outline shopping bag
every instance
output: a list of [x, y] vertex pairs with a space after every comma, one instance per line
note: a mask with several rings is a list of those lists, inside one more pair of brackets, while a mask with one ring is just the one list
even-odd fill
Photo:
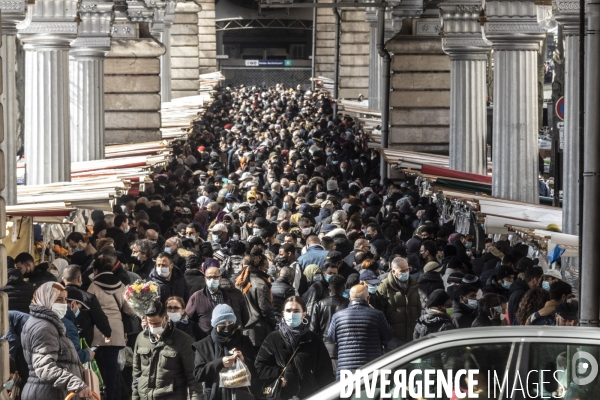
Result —
[[[99, 368], [95, 359], [93, 360], [88, 362], [85, 367], [93, 371], [97, 377], [99, 386], [101, 389], [105, 387]], [[89, 347], [85, 339], [81, 337], [80, 341], [80, 345], [82, 349], [85, 349], [90, 348]], [[97, 392], [100, 393], [100, 391]]]
[[251, 374], [249, 370], [245, 364], [241, 360], [237, 359], [231, 368], [225, 368], [219, 373], [220, 377], [220, 387], [231, 389], [250, 386], [251, 384]]

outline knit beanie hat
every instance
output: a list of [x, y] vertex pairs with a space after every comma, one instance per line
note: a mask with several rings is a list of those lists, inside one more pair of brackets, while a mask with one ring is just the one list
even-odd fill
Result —
[[219, 324], [225, 322], [231, 322], [236, 323], [236, 317], [233, 310], [229, 305], [225, 304], [218, 304], [214, 309], [212, 315], [211, 324], [213, 328]]
[[327, 187], [327, 191], [336, 191], [338, 188], [338, 184], [336, 180], [328, 180], [326, 185]]
[[442, 289], [436, 289], [430, 294], [428, 299], [426, 305], [427, 308], [434, 307], [439, 307], [444, 305], [450, 298], [450, 296]]

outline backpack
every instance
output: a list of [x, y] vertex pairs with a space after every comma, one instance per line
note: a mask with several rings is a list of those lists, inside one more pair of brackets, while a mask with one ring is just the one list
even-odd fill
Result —
[[555, 326], [556, 324], [555, 316], [556, 312], [554, 311], [548, 315], [543, 316], [538, 313], [540, 312], [534, 312], [530, 318], [530, 325], [543, 326]]

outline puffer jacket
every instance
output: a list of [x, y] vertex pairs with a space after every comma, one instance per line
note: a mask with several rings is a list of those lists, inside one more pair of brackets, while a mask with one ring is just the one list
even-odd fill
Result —
[[418, 281], [419, 288], [419, 292], [421, 303], [421, 309], [425, 310], [428, 297], [434, 290], [439, 289], [445, 290], [444, 283], [440, 274], [436, 272], [429, 271], [421, 275]]
[[453, 300], [453, 312], [451, 317], [455, 324], [459, 328], [468, 328], [472, 327], [474, 321], [477, 317], [478, 313], [477, 309], [471, 309], [466, 305], [455, 300]]
[[202, 391], [201, 384], [194, 379], [194, 364], [193, 339], [185, 333], [173, 328], [173, 323], [169, 323], [160, 339], [151, 337], [147, 329], [138, 335], [135, 345], [133, 360], [133, 400], [187, 400], [189, 391], [191, 400], [198, 400]]
[[78, 355], [71, 341], [66, 335], [66, 329], [56, 313], [49, 308], [35, 305], [30, 305], [30, 317], [23, 327], [21, 338], [25, 359], [29, 367], [29, 377], [22, 393], [21, 400], [63, 400], [69, 392], [79, 392], [87, 386], [82, 379], [82, 370]]
[[339, 379], [339, 370], [357, 370], [367, 363], [383, 355], [383, 346], [394, 337], [394, 332], [381, 311], [370, 308], [367, 302], [361, 299], [351, 300], [347, 308], [334, 314], [328, 332], [329, 339], [338, 344], [338, 368], [336, 378]]
[[157, 274], [156, 268], [153, 269], [149, 276], [149, 280], [155, 282], [159, 287], [159, 296], [160, 300], [164, 305], [169, 297], [176, 296], [182, 297], [187, 304], [189, 297], [187, 284], [183, 274], [178, 270], [180, 269], [174, 267], [171, 272], [171, 279], [169, 280]]
[[295, 291], [294, 286], [290, 285], [288, 281], [282, 278], [278, 278], [272, 284], [271, 290], [272, 294], [274, 314], [276, 319], [280, 321], [282, 314], [282, 309], [284, 301], [288, 298], [295, 295]]
[[248, 336], [252, 342], [256, 347], [260, 346], [265, 339], [276, 327], [276, 322], [271, 295], [271, 285], [265, 280], [269, 278], [265, 272], [250, 272], [250, 280], [251, 286], [244, 296], [249, 314], [249, 321], [244, 325], [245, 329], [244, 334]]
[[508, 303], [508, 313], [510, 325], [514, 326], [519, 324], [516, 314], [519, 308], [521, 300], [530, 289], [528, 284], [523, 279], [519, 278], [514, 281], [509, 290], [510, 296]]
[[427, 307], [423, 312], [416, 325], [413, 337], [415, 340], [432, 333], [455, 329], [456, 327], [451, 317], [446, 313], [441, 313]]
[[482, 289], [483, 294], [492, 293], [503, 296], [507, 299], [509, 299], [509, 290], [498, 284], [497, 279], [495, 273], [494, 275], [488, 278], [485, 285]]
[[24, 281], [22, 273], [17, 268], [10, 268], [8, 271], [8, 280], [6, 286], [0, 288], [0, 292], [5, 292], [8, 297], [8, 306], [9, 310], [19, 311], [28, 314], [30, 305], [33, 297], [34, 289], [30, 283]]
[[422, 308], [419, 296], [419, 287], [415, 279], [410, 276], [407, 282], [407, 288], [405, 293], [401, 290], [392, 273], [390, 272], [378, 287], [378, 292], [388, 301], [388, 305], [385, 309], [386, 313], [386, 319], [393, 329], [395, 334], [395, 337], [403, 342], [408, 342], [412, 340], [414, 330]]
[[[297, 352], [284, 374], [287, 384], [281, 391], [280, 399], [290, 399], [295, 396], [302, 399], [307, 397], [334, 381], [332, 364], [325, 346], [320, 337], [313, 332], [308, 331], [300, 339]], [[278, 330], [268, 335], [262, 344], [256, 358], [255, 365], [259, 378], [266, 384], [270, 384], [278, 377], [295, 351], [283, 338]]]
[[338, 348], [336, 343], [331, 341], [327, 335], [332, 318], [335, 313], [346, 308], [349, 303], [348, 299], [340, 295], [332, 295], [316, 303], [313, 308], [310, 319], [310, 330], [314, 332], [322, 338], [331, 358], [336, 360], [338, 357]]
[[300, 256], [297, 260], [298, 263], [301, 267], [304, 271], [308, 265], [315, 264], [322, 267], [329, 252], [319, 245], [314, 245], [307, 249], [306, 253]]
[[126, 289], [118, 278], [109, 272], [104, 272], [97, 275], [87, 291], [96, 296], [109, 322], [111, 329], [111, 342], [105, 343], [104, 337], [96, 325], [94, 328], [94, 338], [91, 346], [126, 346], [125, 333], [121, 311], [130, 316], [135, 316], [135, 312], [124, 299]]

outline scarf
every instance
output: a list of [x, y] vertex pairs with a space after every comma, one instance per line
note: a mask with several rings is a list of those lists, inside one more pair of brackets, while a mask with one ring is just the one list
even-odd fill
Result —
[[65, 290], [64, 286], [56, 282], [47, 282], [38, 287], [33, 296], [32, 304], [49, 308], [52, 308], [52, 306], [55, 302], [61, 291]]
[[243, 294], [246, 294], [251, 287], [250, 275], [253, 274], [258, 277], [264, 280], [268, 287], [270, 288], [271, 284], [268, 279], [269, 275], [251, 266], [248, 266], [243, 269], [236, 279], [235, 286], [242, 291]]
[[285, 341], [295, 349], [298, 345], [300, 341], [302, 336], [310, 330], [308, 324], [301, 323], [298, 327], [293, 328], [289, 327], [284, 321], [278, 323], [278, 327], [281, 335]]
[[[226, 351], [233, 349], [241, 337], [241, 333], [240, 329], [236, 329], [231, 336], [227, 337], [218, 334], [215, 327], [213, 328], [210, 333], [214, 346], [214, 358], [215, 360], [223, 358], [225, 355], [229, 356], [229, 354], [225, 354]], [[219, 379], [215, 379], [211, 387], [211, 394], [210, 399], [226, 399], [231, 398], [230, 394], [230, 390], [219, 386]]]

